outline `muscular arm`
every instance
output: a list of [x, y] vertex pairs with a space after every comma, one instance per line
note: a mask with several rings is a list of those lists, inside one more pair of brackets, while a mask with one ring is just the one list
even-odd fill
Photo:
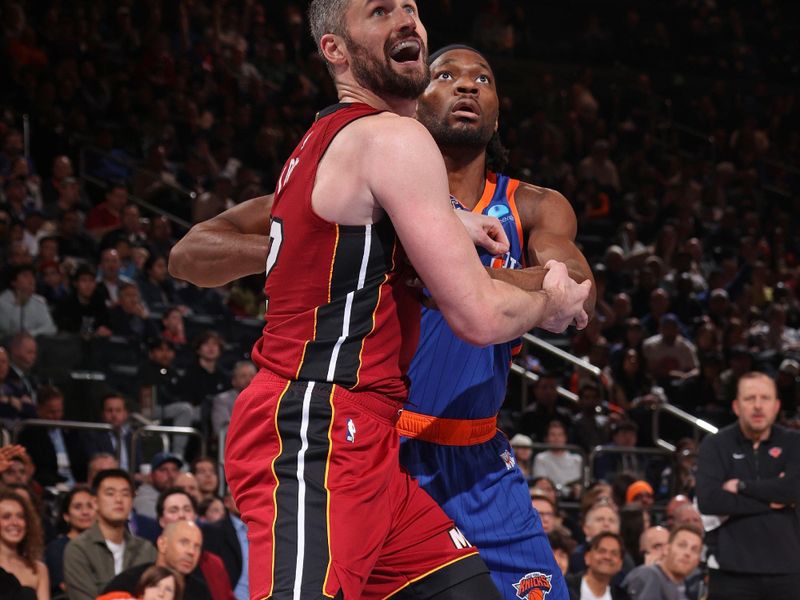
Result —
[[492, 277], [530, 291], [540, 289], [545, 273], [543, 266], [550, 260], [557, 260], [566, 264], [570, 277], [579, 283], [589, 279], [592, 283], [592, 287], [584, 307], [590, 318], [594, 315], [596, 291], [592, 274], [588, 263], [574, 242], [577, 229], [577, 224], [575, 214], [566, 198], [556, 191], [522, 183], [516, 193], [515, 197], [524, 234], [528, 241], [527, 245], [529, 268], [518, 270], [494, 269], [490, 271]]
[[[362, 162], [361, 176], [365, 177], [373, 196], [390, 217], [412, 263], [431, 293], [454, 332], [465, 340], [478, 345], [507, 341], [551, 318], [556, 302], [551, 301], [550, 293], [526, 292], [500, 281], [490, 279], [477, 258], [474, 247], [448, 201], [447, 179], [443, 160], [429, 133], [419, 124], [409, 119], [387, 118], [380, 125], [386, 130], [379, 135], [374, 133], [379, 123], [371, 124], [371, 136], [361, 135], [360, 145], [370, 146], [361, 150]], [[386, 166], [386, 156], [392, 157], [391, 169]]]
[[196, 224], [171, 250], [169, 260], [169, 273], [175, 277], [202, 287], [215, 287], [248, 275], [264, 272], [269, 244], [269, 221], [273, 195], [250, 199], [209, 220]]

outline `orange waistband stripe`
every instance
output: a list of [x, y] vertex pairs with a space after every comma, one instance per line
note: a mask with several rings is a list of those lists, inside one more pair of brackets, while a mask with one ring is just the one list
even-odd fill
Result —
[[406, 410], [403, 410], [395, 427], [400, 435], [442, 445], [459, 446], [465, 446], [481, 444], [492, 439], [496, 433], [496, 416], [480, 419], [450, 419], [430, 416]]

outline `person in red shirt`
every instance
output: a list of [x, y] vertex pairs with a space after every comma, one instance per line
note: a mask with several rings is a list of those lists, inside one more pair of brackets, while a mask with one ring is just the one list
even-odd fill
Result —
[[121, 212], [128, 200], [128, 192], [126, 186], [120, 183], [115, 183], [110, 186], [106, 193], [104, 201], [92, 208], [89, 212], [86, 219], [85, 226], [86, 230], [98, 239], [121, 226]]

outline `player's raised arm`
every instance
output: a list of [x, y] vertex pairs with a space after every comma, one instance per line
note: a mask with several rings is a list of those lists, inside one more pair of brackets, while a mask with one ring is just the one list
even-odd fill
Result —
[[[584, 325], [586, 316], [581, 306], [588, 294], [588, 285], [580, 286], [567, 278], [551, 277], [551, 284], [545, 291], [527, 292], [490, 278], [481, 265], [464, 227], [451, 209], [443, 159], [431, 136], [423, 126], [411, 119], [395, 117], [376, 120], [370, 126], [372, 136], [360, 136], [365, 144], [361, 171], [378, 203], [389, 215], [413, 265], [427, 286], [454, 332], [471, 343], [483, 345], [509, 340], [538, 325], [564, 329], [575, 319]], [[392, 157], [392, 168], [386, 168], [386, 157]]]
[[202, 287], [216, 287], [242, 277], [264, 271], [269, 244], [269, 223], [273, 194], [248, 200], [206, 221], [196, 224], [171, 250], [169, 260], [169, 271], [171, 275]]

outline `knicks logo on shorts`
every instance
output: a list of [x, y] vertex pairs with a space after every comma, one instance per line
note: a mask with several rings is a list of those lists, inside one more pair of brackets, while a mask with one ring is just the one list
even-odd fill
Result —
[[552, 575], [545, 574], [540, 572], [533, 572], [525, 575], [518, 583], [512, 584], [515, 589], [517, 598], [521, 600], [543, 600], [548, 595], [552, 588], [551, 581]]

